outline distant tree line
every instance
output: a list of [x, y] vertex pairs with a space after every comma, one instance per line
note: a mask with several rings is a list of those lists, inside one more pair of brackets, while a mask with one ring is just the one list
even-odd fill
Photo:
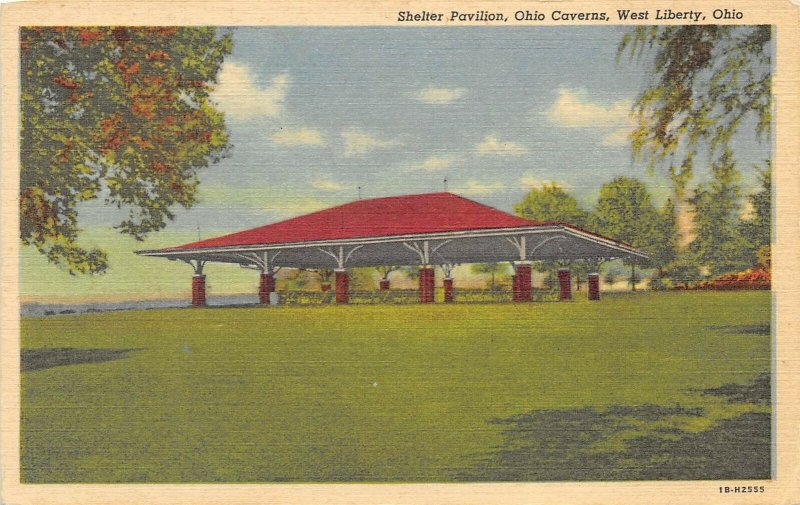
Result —
[[[769, 268], [771, 217], [771, 170], [769, 162], [757, 169], [759, 188], [751, 194], [744, 197], [740, 183], [740, 174], [731, 155], [726, 155], [712, 165], [710, 180], [695, 187], [686, 204], [691, 215], [691, 229], [680, 229], [678, 222], [678, 212], [672, 196], [659, 208], [644, 182], [635, 178], [620, 176], [602, 185], [595, 206], [589, 210], [583, 209], [568, 190], [553, 182], [533, 189], [513, 208], [517, 215], [531, 220], [565, 222], [628, 244], [645, 252], [650, 260], [638, 264], [653, 270], [651, 286], [657, 288], [690, 284], [706, 278], [759, 266]], [[551, 273], [560, 265], [551, 262], [540, 262], [537, 266], [540, 271]], [[636, 264], [628, 264], [631, 268], [630, 282], [633, 290], [641, 277], [635, 272]], [[579, 276], [583, 263], [570, 266]], [[750, 205], [746, 212], [744, 206], [747, 201]], [[691, 238], [682, 241], [682, 236]]]

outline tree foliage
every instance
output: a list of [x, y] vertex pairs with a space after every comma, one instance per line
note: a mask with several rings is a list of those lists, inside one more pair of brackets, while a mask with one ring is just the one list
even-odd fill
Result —
[[637, 179], [621, 176], [601, 186], [598, 201], [589, 219], [589, 226], [594, 230], [603, 235], [629, 244], [650, 253], [655, 245], [660, 216], [653, 203], [652, 198], [645, 185]]
[[496, 286], [496, 276], [503, 276], [508, 272], [509, 264], [505, 262], [491, 262], [489, 263], [478, 263], [471, 265], [471, 269], [472, 273], [483, 275], [490, 275], [488, 286], [491, 290], [495, 290]]
[[740, 227], [742, 235], [748, 240], [754, 252], [764, 247], [769, 247], [771, 242], [771, 217], [772, 213], [771, 208], [771, 163], [767, 161], [765, 169], [758, 171], [758, 179], [760, 187], [758, 191], [748, 196], [748, 199], [752, 207], [752, 213], [750, 217], [742, 222]]
[[88, 250], [79, 246], [78, 203], [102, 197], [106, 203], [121, 210], [125, 216], [116, 226], [120, 232], [141, 240], [146, 234], [163, 228], [174, 217], [171, 206], [189, 207], [195, 203], [198, 170], [220, 159], [229, 143], [222, 114], [209, 103], [209, 94], [225, 56], [233, 49], [230, 36], [220, 36], [213, 27], [54, 27], [50, 28], [24, 28], [21, 32], [21, 168], [20, 181], [21, 241], [35, 247], [53, 263], [64, 265], [71, 273], [102, 272], [108, 266], [105, 252], [96, 249]]
[[771, 26], [678, 25], [672, 26], [638, 26], [625, 34], [618, 48], [620, 55], [627, 50], [632, 57], [652, 56], [652, 82], [638, 97], [635, 104], [639, 125], [632, 137], [634, 155], [647, 161], [650, 167], [666, 164], [680, 198], [692, 176], [695, 157], [704, 150], [711, 161], [718, 161], [729, 148], [732, 139], [742, 124], [754, 124], [757, 138], [769, 136], [772, 118], [771, 77]]
[[413, 265], [408, 265], [400, 267], [398, 270], [409, 280], [416, 281], [419, 279], [419, 266]]
[[680, 285], [687, 289], [691, 283], [692, 284], [698, 281], [702, 278], [699, 264], [696, 255], [688, 251], [681, 251], [671, 263], [666, 268], [665, 274], [669, 278], [673, 285]]
[[316, 276], [319, 283], [322, 284], [329, 284], [334, 274], [334, 269], [320, 268], [322, 269], [309, 269], [308, 271], [312, 273]]
[[348, 274], [349, 276], [349, 285], [351, 290], [362, 290], [367, 291], [375, 289], [376, 283], [375, 275], [376, 271], [373, 267], [357, 267], [349, 270]]
[[658, 269], [659, 275], [663, 273], [664, 268], [677, 258], [679, 250], [679, 234], [677, 213], [675, 205], [672, 198], [668, 198], [665, 204], [659, 214], [654, 233], [654, 241], [649, 249], [650, 263]]
[[[645, 184], [638, 179], [621, 176], [614, 179], [601, 187], [598, 201], [589, 219], [590, 227], [603, 235], [626, 243], [642, 250], [650, 256], [651, 260], [659, 259], [663, 251], [659, 249], [664, 238], [661, 234], [667, 231], [667, 226], [661, 223], [662, 217], [654, 206], [651, 196]], [[629, 279], [632, 291], [641, 279], [636, 273], [635, 264], [631, 264], [631, 273]]]
[[[514, 211], [518, 216], [540, 222], [562, 222], [582, 228], [589, 226], [589, 213], [581, 208], [574, 196], [556, 183], [552, 182], [539, 188], [533, 188], [528, 192], [520, 203], [514, 206]], [[547, 273], [545, 283], [551, 288], [558, 268], [566, 265], [562, 262], [552, 261], [535, 261], [532, 266], [535, 271]], [[572, 267], [583, 270], [583, 265], [573, 264]]]
[[545, 222], [551, 221], [568, 223], [580, 227], [586, 226], [588, 213], [579, 206], [577, 200], [563, 188], [553, 182], [544, 185], [540, 188], [532, 188], [520, 203], [514, 206], [514, 212], [519, 216], [531, 220]]
[[391, 265], [386, 266], [379, 266], [375, 267], [376, 271], [381, 275], [381, 279], [387, 279], [392, 272], [400, 270], [400, 266]]
[[741, 234], [739, 174], [730, 152], [726, 152], [719, 161], [712, 166], [712, 180], [707, 184], [699, 185], [690, 201], [695, 207], [694, 218], [696, 237], [689, 245], [689, 249], [696, 255], [699, 262], [708, 267], [710, 274], [714, 275], [742, 270], [752, 265], [754, 261], [753, 253], [745, 237]]

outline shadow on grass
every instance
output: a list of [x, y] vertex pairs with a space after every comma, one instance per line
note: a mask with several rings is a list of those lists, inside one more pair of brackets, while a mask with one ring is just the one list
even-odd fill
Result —
[[709, 326], [708, 329], [731, 335], [746, 335], [769, 336], [771, 333], [771, 328], [769, 324], [759, 324], [755, 325], [733, 325]]
[[44, 348], [42, 349], [22, 349], [21, 354], [21, 371], [33, 371], [62, 366], [91, 363], [98, 363], [127, 358], [129, 353], [144, 349], [90, 349], [68, 348]]
[[[532, 481], [762, 479], [770, 479], [770, 414], [758, 412], [748, 412], [718, 422], [709, 429], [693, 431], [681, 429], [696, 420], [701, 421], [705, 414], [702, 408], [667, 407], [654, 405], [616, 406], [601, 410], [590, 408], [534, 411], [490, 422], [505, 427], [503, 445], [481, 459], [475, 467], [458, 473], [454, 479], [466, 481]], [[769, 404], [769, 376], [765, 374], [748, 384], [727, 384], [719, 388], [701, 391], [706, 394], [727, 396], [730, 402], [746, 402], [762, 406]]]
[[746, 384], [737, 384], [733, 383], [725, 384], [717, 388], [713, 388], [697, 391], [701, 394], [726, 397], [727, 401], [733, 403], [750, 403], [765, 406], [771, 405], [771, 383], [769, 374], [761, 374], [751, 382]]

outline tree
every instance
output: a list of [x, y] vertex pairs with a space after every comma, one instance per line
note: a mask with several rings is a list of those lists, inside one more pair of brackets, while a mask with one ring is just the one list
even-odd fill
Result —
[[710, 162], [718, 162], [729, 149], [732, 139], [742, 125], [755, 124], [755, 137], [761, 140], [770, 135], [772, 115], [771, 78], [771, 27], [767, 25], [752, 26], [714, 25], [678, 25], [672, 26], [641, 26], [633, 28], [625, 34], [618, 48], [618, 56], [627, 50], [632, 57], [640, 57], [649, 52], [652, 82], [638, 97], [634, 106], [640, 124], [632, 136], [632, 148], [637, 158], [646, 160], [650, 167], [666, 164], [674, 184], [679, 203], [683, 199], [684, 191], [692, 175], [694, 160], [701, 150], [707, 151]]
[[372, 267], [357, 267], [350, 269], [349, 273], [350, 281], [349, 280], [351, 290], [359, 290], [370, 291], [374, 289], [375, 285], [375, 269]]
[[100, 198], [126, 215], [114, 228], [141, 241], [148, 233], [162, 229], [174, 216], [172, 206], [190, 207], [196, 202], [197, 171], [219, 160], [229, 143], [222, 114], [211, 105], [209, 95], [225, 56], [232, 51], [231, 36], [221, 36], [211, 27], [55, 27], [51, 28], [22, 28], [21, 33], [21, 117], [20, 234], [22, 243], [34, 247], [52, 262], [66, 267], [70, 273], [100, 273], [108, 267], [105, 251], [80, 247], [77, 204], [84, 201]]
[[419, 266], [414, 266], [406, 265], [408, 266], [403, 266], [398, 269], [405, 276], [410, 280], [415, 281], [419, 279]]
[[312, 273], [316, 276], [321, 288], [326, 289], [322, 286], [327, 286], [327, 288], [330, 288], [331, 280], [334, 274], [334, 270], [330, 269], [323, 268], [317, 269], [301, 269], [303, 268], [297, 270], [299, 271]]
[[477, 274], [490, 275], [490, 288], [493, 292], [496, 286], [495, 279], [496, 275], [504, 275], [508, 270], [508, 263], [478, 263], [471, 266], [471, 271]]
[[313, 272], [306, 269], [296, 269], [289, 272], [291, 272], [282, 279], [282, 285], [279, 290], [293, 291], [300, 290], [304, 290], [308, 285], [310, 276]]
[[576, 199], [556, 183], [544, 184], [541, 188], [532, 188], [519, 204], [514, 205], [514, 212], [519, 216], [527, 219], [544, 222], [552, 221], [563, 222], [582, 227], [586, 225], [588, 213], [580, 208]]
[[726, 153], [712, 168], [713, 179], [706, 185], [699, 185], [690, 201], [695, 206], [694, 219], [696, 237], [689, 245], [689, 249], [696, 255], [699, 262], [707, 267], [711, 275], [717, 275], [728, 272], [738, 271], [752, 265], [754, 258], [746, 239], [741, 235], [740, 208], [739, 200], [741, 191], [738, 184], [739, 174], [730, 153]]
[[682, 251], [666, 268], [665, 272], [666, 277], [670, 279], [673, 285], [682, 285], [686, 289], [692, 283], [699, 281], [701, 277], [700, 267], [696, 257], [691, 253], [687, 251]]
[[[752, 207], [752, 216], [748, 219], [741, 222], [740, 231], [745, 240], [747, 240], [753, 253], [756, 254], [762, 249], [761, 255], [768, 254], [771, 242], [771, 164], [768, 160], [764, 169], [758, 171], [758, 177], [760, 190], [753, 194], [749, 195], [748, 199]], [[763, 262], [763, 258], [759, 261]]]
[[603, 281], [610, 286], [614, 285], [616, 283], [620, 280], [624, 280], [626, 278], [626, 274], [625, 267], [621, 263], [615, 262], [611, 262], [606, 264], [605, 273], [603, 277]]
[[644, 184], [637, 179], [621, 176], [601, 186], [598, 202], [589, 218], [589, 226], [599, 233], [609, 237], [648, 251], [653, 246], [655, 231], [658, 225], [659, 218], [658, 213], [652, 202], [652, 198]]
[[679, 234], [676, 208], [672, 198], [668, 198], [657, 219], [654, 234], [654, 241], [648, 251], [651, 263], [657, 268], [657, 277], [663, 277], [666, 266], [670, 264], [677, 257], [679, 249], [678, 240]]
[[572, 261], [569, 265], [571, 272], [575, 279], [576, 291], [581, 291], [583, 283], [588, 278], [588, 274], [596, 271], [597, 267], [596, 264], [588, 261]]
[[[518, 216], [535, 221], [546, 222], [563, 222], [579, 227], [586, 227], [589, 214], [580, 207], [576, 199], [563, 188], [554, 182], [545, 184], [540, 188], [532, 188], [519, 204], [514, 205], [514, 211]], [[533, 268], [539, 272], [547, 273], [546, 282], [548, 289], [552, 287], [555, 273], [562, 264], [552, 261], [538, 261], [533, 263]]]
[[629, 278], [629, 283], [632, 291], [636, 291], [637, 284], [641, 282], [642, 278], [640, 274], [636, 271], [634, 262], [630, 263], [631, 268], [631, 272]]
[[[641, 249], [650, 255], [655, 248], [658, 239], [657, 234], [660, 217], [644, 184], [637, 179], [620, 176], [601, 186], [599, 199], [589, 219], [590, 227], [599, 233]], [[630, 262], [631, 272], [630, 279], [631, 289], [635, 290], [638, 277], [635, 270], [635, 262]]]
[[380, 275], [382, 280], [388, 280], [389, 275], [393, 272], [401, 269], [401, 266], [380, 266], [374, 267]]

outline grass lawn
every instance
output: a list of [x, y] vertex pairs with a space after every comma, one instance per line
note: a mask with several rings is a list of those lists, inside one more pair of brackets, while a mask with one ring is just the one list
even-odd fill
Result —
[[646, 292], [605, 296], [600, 302], [430, 306], [346, 306], [148, 310], [27, 318], [22, 320], [22, 477], [24, 482], [194, 482], [552, 480], [746, 478], [769, 478], [769, 398], [771, 293], [767, 292]]

